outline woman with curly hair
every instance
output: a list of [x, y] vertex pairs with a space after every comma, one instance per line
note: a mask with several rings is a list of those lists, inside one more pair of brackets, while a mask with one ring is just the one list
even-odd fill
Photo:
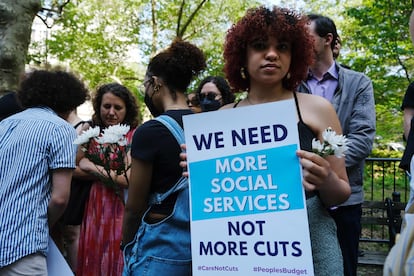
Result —
[[[115, 168], [110, 168], [110, 177], [105, 169], [84, 156], [79, 162], [80, 175], [83, 171], [84, 178], [93, 180], [88, 199], [86, 205], [80, 235], [77, 268], [77, 275], [120, 275], [123, 267], [123, 257], [119, 247], [121, 240], [122, 223], [124, 211], [124, 197], [128, 187], [128, 177], [131, 170], [127, 170], [126, 175], [118, 175]], [[130, 129], [126, 136], [129, 144], [133, 134], [138, 124], [138, 109], [135, 97], [125, 86], [117, 83], [109, 83], [99, 87], [95, 94], [92, 102], [94, 111], [92, 118], [92, 126], [98, 126], [102, 129], [119, 124], [128, 125]], [[108, 180], [115, 182], [115, 187], [106, 185]], [[94, 151], [95, 143], [90, 143], [89, 151]], [[130, 163], [131, 159], [129, 152], [125, 162]]]
[[[179, 163], [180, 145], [168, 127], [159, 118], [167, 118], [181, 130], [183, 125], [182, 116], [194, 113], [188, 107], [185, 93], [192, 79], [206, 67], [204, 53], [194, 45], [177, 39], [168, 48], [151, 59], [144, 80], [145, 102], [155, 119], [148, 121], [139, 127], [133, 137], [131, 153], [132, 157], [131, 176], [128, 200], [126, 204], [123, 228], [123, 238], [125, 261], [124, 275], [191, 275], [191, 267], [190, 232], [188, 186], [175, 190], [182, 173]], [[170, 229], [168, 222], [178, 216], [180, 218]], [[157, 199], [153, 202], [150, 198]]]
[[224, 46], [225, 72], [231, 86], [240, 91], [247, 91], [247, 97], [239, 102], [228, 105], [222, 108], [234, 108], [283, 100], [294, 99], [296, 106], [300, 144], [301, 149], [296, 152], [303, 170], [303, 186], [305, 190], [315, 275], [342, 275], [343, 269], [341, 252], [337, 238], [335, 221], [330, 217], [327, 209], [342, 203], [350, 196], [350, 188], [346, 172], [344, 159], [333, 156], [322, 157], [312, 152], [312, 139], [316, 138], [323, 141], [322, 134], [324, 130], [330, 127], [338, 133], [343, 133], [335, 111], [330, 103], [322, 97], [296, 92], [296, 88], [307, 75], [313, 56], [313, 43], [306, 27], [308, 21], [306, 17], [291, 10], [277, 7], [270, 9], [263, 7], [248, 10], [246, 15], [229, 29]]
[[75, 167], [76, 145], [72, 144], [76, 136], [76, 130], [65, 120], [71, 111], [75, 109], [85, 101], [88, 95], [88, 91], [80, 80], [72, 74], [64, 71], [53, 71], [37, 70], [27, 74], [23, 80], [17, 93], [19, 99], [25, 110], [6, 118], [0, 122], [0, 184], [0, 275], [47, 275], [46, 257], [48, 250], [49, 231], [56, 223], [65, 210], [69, 198], [72, 174]]

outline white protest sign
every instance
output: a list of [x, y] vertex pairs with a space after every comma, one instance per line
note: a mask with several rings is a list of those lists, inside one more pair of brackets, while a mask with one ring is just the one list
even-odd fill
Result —
[[241, 275], [314, 275], [305, 197], [301, 181], [301, 170], [296, 151], [299, 147], [296, 107], [293, 100], [284, 101], [183, 116], [187, 149], [190, 190], [191, 232], [193, 275], [220, 275], [224, 274]]
[[48, 275], [51, 276], [73, 276], [74, 274], [63, 256], [59, 250], [51, 237], [49, 236], [48, 250], [47, 261], [47, 265]]

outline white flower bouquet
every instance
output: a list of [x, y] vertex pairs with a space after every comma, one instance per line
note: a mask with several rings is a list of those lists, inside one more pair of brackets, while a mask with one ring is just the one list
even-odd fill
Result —
[[314, 138], [312, 141], [312, 151], [317, 154], [323, 157], [330, 155], [334, 155], [339, 158], [344, 156], [344, 154], [347, 149], [348, 142], [347, 138], [343, 135], [337, 135], [335, 131], [330, 127], [329, 127], [322, 132], [323, 142], [320, 141]]
[[115, 171], [117, 176], [123, 175], [128, 183], [127, 171], [130, 169], [130, 162], [128, 162], [128, 153], [130, 149], [126, 136], [131, 127], [127, 125], [117, 124], [104, 129], [101, 134], [100, 127], [89, 128], [75, 139], [74, 144], [80, 145], [81, 149], [85, 153], [85, 157], [97, 166], [102, 166], [107, 175], [97, 174], [97, 175], [105, 185], [115, 190], [115, 193], [123, 199], [120, 188], [111, 175], [111, 170]]

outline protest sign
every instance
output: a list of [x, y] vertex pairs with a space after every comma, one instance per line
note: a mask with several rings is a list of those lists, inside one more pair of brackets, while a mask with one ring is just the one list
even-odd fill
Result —
[[63, 256], [59, 250], [51, 237], [49, 235], [48, 250], [47, 261], [47, 265], [48, 275], [51, 276], [73, 276], [74, 274]]
[[293, 100], [276, 102], [184, 116], [184, 126], [187, 149], [190, 190], [191, 236], [193, 275], [261, 275], [265, 274], [278, 275], [314, 275], [305, 197], [301, 181], [301, 170], [296, 151], [299, 147], [296, 107]]

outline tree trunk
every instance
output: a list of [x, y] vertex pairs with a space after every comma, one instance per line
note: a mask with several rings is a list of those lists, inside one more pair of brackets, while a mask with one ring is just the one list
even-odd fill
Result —
[[32, 24], [35, 16], [41, 7], [41, 0], [0, 0], [0, 98], [5, 92], [5, 90], [16, 90], [18, 86], [20, 77], [24, 72], [28, 48], [30, 41], [32, 29]]

